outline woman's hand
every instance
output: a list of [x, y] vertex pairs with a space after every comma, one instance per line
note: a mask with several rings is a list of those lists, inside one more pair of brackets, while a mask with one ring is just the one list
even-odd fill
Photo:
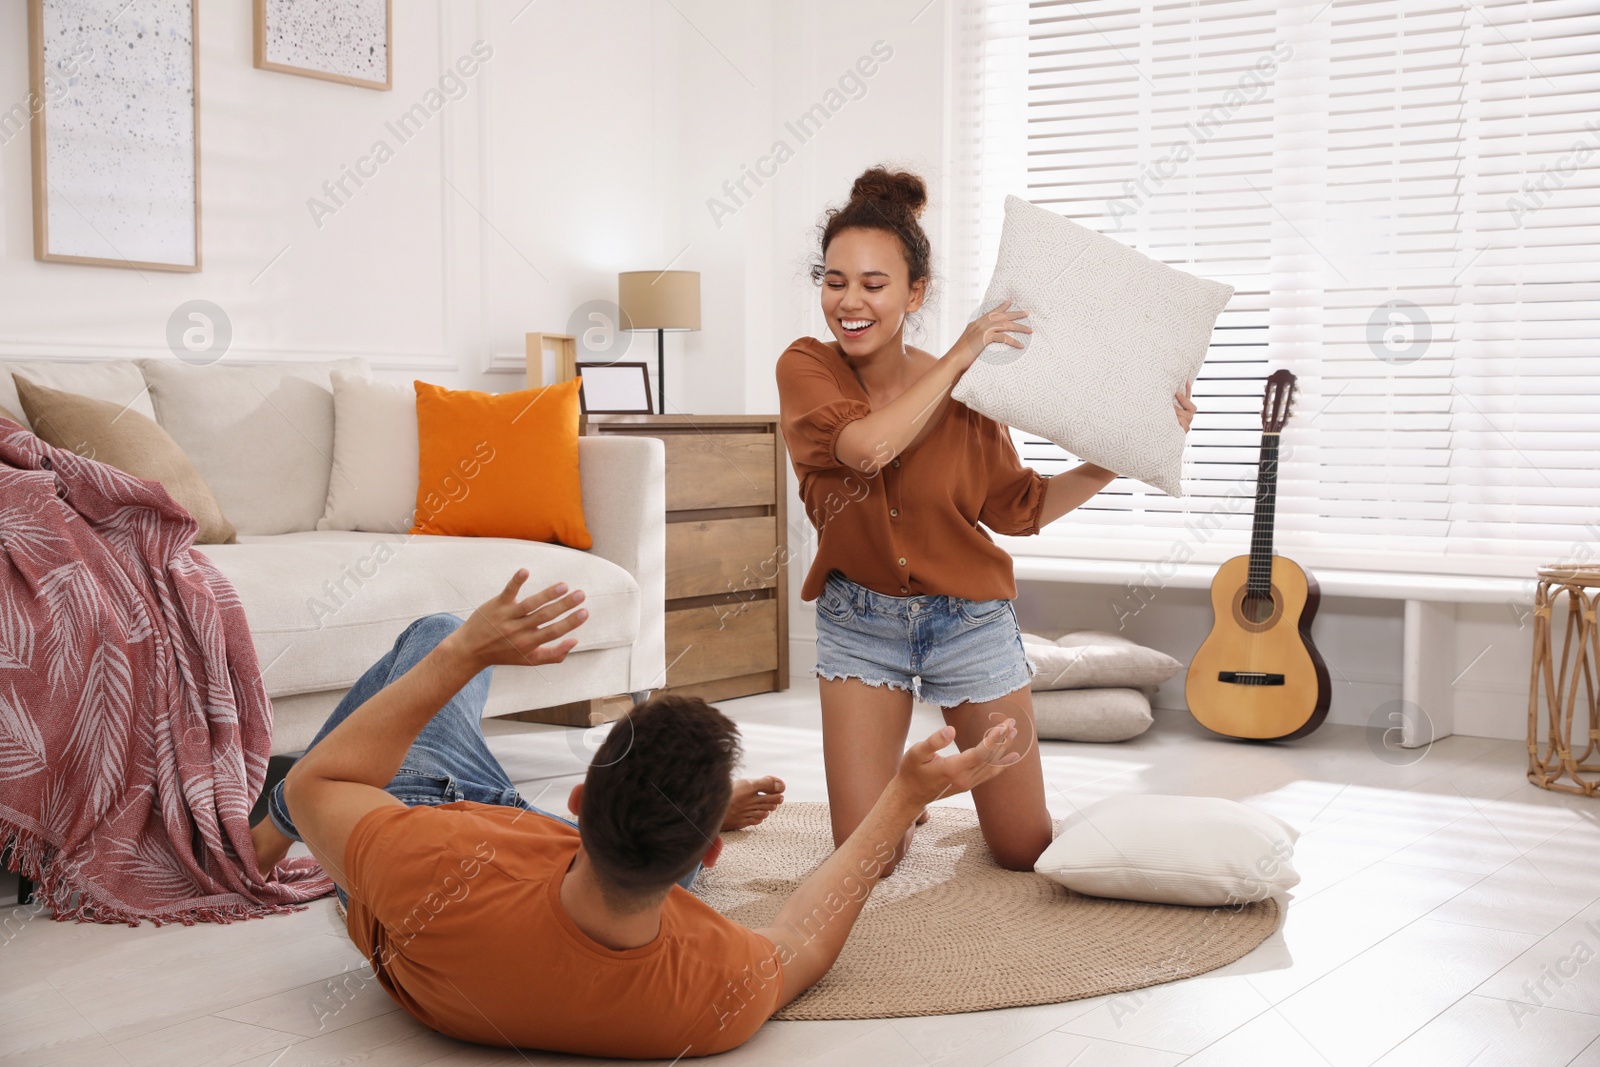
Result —
[[446, 640], [474, 673], [491, 665], [541, 665], [561, 662], [577, 643], [575, 639], [556, 641], [587, 620], [588, 610], [578, 607], [586, 597], [580, 589], [569, 593], [564, 582], [542, 590], [521, 601], [516, 596], [529, 575], [524, 568], [516, 572], [500, 594], [479, 607]]
[[980, 316], [969, 323], [961, 336], [944, 357], [955, 361], [963, 371], [974, 362], [989, 344], [1000, 341], [1020, 349], [1024, 347], [1022, 341], [1012, 336], [1012, 333], [1032, 333], [1031, 327], [1018, 322], [1028, 314], [1021, 310], [1009, 310], [1010, 300], [1002, 302], [993, 310]]
[[1192, 383], [1186, 383], [1184, 389], [1181, 393], [1174, 393], [1174, 404], [1178, 420], [1184, 432], [1189, 432], [1193, 418], [1197, 412], [1197, 407], [1194, 403], [1191, 395]]

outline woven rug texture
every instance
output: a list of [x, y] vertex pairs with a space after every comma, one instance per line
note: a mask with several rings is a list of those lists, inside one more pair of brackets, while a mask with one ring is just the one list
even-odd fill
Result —
[[[938, 1015], [1061, 1002], [1132, 990], [1197, 975], [1235, 961], [1257, 947], [1277, 929], [1281, 911], [1273, 899], [1235, 907], [1199, 908], [1102, 899], [1077, 894], [1039, 874], [1002, 870], [989, 856], [973, 810], [935, 806], [898, 869], [875, 888], [838, 961], [822, 980], [774, 1017], [791, 1020], [857, 1019]], [[786, 802], [761, 826], [726, 835], [721, 859], [701, 876], [693, 891], [718, 911], [750, 927], [770, 924], [784, 900], [833, 850], [827, 805]], [[825, 909], [814, 922], [830, 921]]]

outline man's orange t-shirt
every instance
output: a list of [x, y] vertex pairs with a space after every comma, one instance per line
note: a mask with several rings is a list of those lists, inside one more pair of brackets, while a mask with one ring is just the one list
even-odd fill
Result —
[[681, 887], [673, 887], [662, 909], [660, 934], [647, 946], [618, 952], [601, 946], [579, 931], [559, 902], [559, 887], [579, 847], [578, 830], [556, 818], [511, 807], [459, 802], [442, 806], [381, 807], [360, 819], [347, 844], [348, 931], [386, 989], [415, 1019], [440, 1032], [466, 1041], [600, 1056], [667, 1059], [723, 1052], [745, 1042], [778, 1007], [783, 982], [771, 941], [722, 916]]

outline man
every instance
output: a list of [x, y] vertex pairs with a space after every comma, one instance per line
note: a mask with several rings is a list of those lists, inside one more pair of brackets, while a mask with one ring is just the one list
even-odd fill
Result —
[[527, 571], [518, 571], [500, 594], [462, 621], [435, 615], [416, 622], [357, 684], [269, 802], [272, 817], [256, 829], [267, 871], [293, 839], [304, 840], [347, 902], [347, 930], [391, 995], [424, 1025], [466, 1041], [604, 1056], [677, 1058], [723, 1052], [747, 1040], [770, 1015], [822, 977], [834, 962], [869, 893], [894, 857], [894, 847], [928, 802], [984, 782], [1021, 757], [1007, 750], [1017, 731], [1008, 719], [953, 758], [937, 755], [954, 735], [949, 726], [907, 750], [899, 772], [861, 826], [790, 896], [771, 926], [752, 930], [726, 919], [681, 888], [721, 853], [718, 830], [759, 821], [781, 801], [781, 781], [732, 782], [740, 751], [737, 728], [700, 700], [668, 697], [640, 705], [612, 729], [569, 801], [578, 826], [526, 806], [484, 744], [479, 721], [492, 665], [560, 663], [577, 642], [564, 636], [584, 622], [583, 593], [558, 585], [518, 601]]

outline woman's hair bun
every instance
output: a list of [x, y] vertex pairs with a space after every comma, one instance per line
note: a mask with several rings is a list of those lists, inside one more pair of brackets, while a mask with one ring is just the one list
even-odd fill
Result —
[[812, 262], [810, 273], [814, 282], [821, 284], [826, 275], [825, 258], [832, 241], [842, 232], [854, 229], [886, 232], [898, 241], [907, 265], [909, 283], [931, 282], [931, 249], [929, 240], [918, 219], [927, 201], [926, 185], [916, 174], [876, 166], [864, 171], [854, 182], [848, 202], [843, 207], [827, 209], [819, 228], [819, 245], [822, 256]]
[[925, 184], [921, 178], [909, 172], [895, 171], [879, 166], [864, 171], [855, 181], [851, 191], [851, 199], [893, 204], [904, 209], [914, 218], [920, 216], [927, 202], [927, 193]]

